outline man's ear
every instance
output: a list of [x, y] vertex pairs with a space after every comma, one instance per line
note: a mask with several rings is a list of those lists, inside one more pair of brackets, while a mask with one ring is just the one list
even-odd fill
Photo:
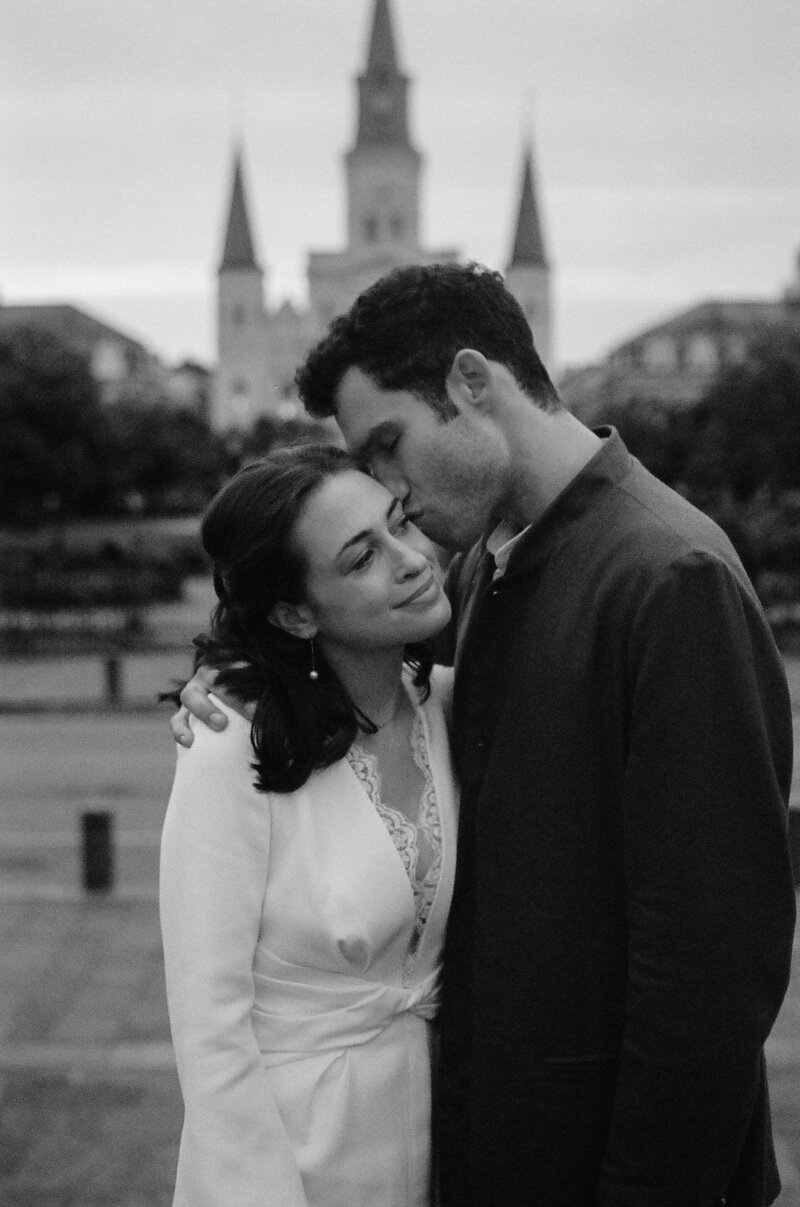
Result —
[[318, 630], [310, 608], [305, 604], [290, 604], [282, 601], [275, 604], [271, 610], [268, 618], [270, 623], [292, 635], [305, 640], [314, 637]]
[[486, 357], [481, 353], [472, 349], [466, 348], [458, 350], [454, 358], [446, 382], [449, 394], [456, 405], [486, 408], [490, 396], [493, 377], [491, 367]]

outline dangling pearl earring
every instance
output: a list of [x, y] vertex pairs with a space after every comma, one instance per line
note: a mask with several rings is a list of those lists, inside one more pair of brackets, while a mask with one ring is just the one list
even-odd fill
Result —
[[316, 682], [319, 678], [319, 674], [316, 669], [315, 656], [315, 648], [313, 637], [309, 639], [310, 643], [311, 659], [311, 669], [309, 673], [309, 680]]

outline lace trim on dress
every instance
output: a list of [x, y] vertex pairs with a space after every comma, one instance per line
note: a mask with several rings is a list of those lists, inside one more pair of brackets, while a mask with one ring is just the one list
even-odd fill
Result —
[[421, 800], [418, 825], [427, 838], [431, 851], [431, 861], [427, 872], [415, 894], [417, 901], [418, 924], [420, 937], [426, 923], [439, 881], [442, 861], [442, 828], [422, 719], [418, 712], [411, 733], [411, 744], [413, 759], [425, 778]]
[[[421, 713], [417, 711], [412, 725], [411, 736], [411, 750], [415, 764], [422, 773], [424, 782], [416, 823], [412, 822], [400, 811], [386, 804], [381, 797], [381, 778], [375, 757], [354, 743], [346, 756], [351, 768], [362, 783], [385, 826], [402, 860], [414, 894], [416, 919], [406, 962], [406, 975], [410, 972], [428, 919], [440, 877], [442, 858], [442, 840], [441, 823]], [[427, 871], [423, 877], [418, 877], [419, 847], [420, 835], [427, 842], [431, 857]]]

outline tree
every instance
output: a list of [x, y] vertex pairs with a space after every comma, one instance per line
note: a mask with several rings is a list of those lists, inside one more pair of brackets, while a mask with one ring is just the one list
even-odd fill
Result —
[[800, 490], [800, 338], [780, 332], [763, 338], [753, 345], [744, 363], [723, 369], [695, 411], [695, 432], [686, 475], [694, 486], [714, 490], [729, 489], [736, 499], [747, 500], [762, 488], [775, 497], [788, 490]]
[[597, 422], [612, 425], [617, 428], [629, 451], [635, 456], [656, 476], [669, 485], [674, 486], [683, 480], [685, 463], [692, 434], [692, 417], [685, 406], [653, 400], [638, 399], [607, 405], [597, 417]]
[[97, 388], [85, 358], [48, 332], [33, 326], [21, 326], [0, 331], [0, 423], [4, 437], [0, 443], [0, 521], [15, 524], [36, 524], [55, 512], [80, 513], [102, 506], [106, 492], [102, 460], [104, 416]]
[[240, 438], [240, 458], [246, 460], [264, 456], [275, 448], [293, 444], [308, 443], [329, 443], [340, 440], [337, 430], [333, 429], [330, 424], [300, 418], [292, 419], [281, 419], [275, 416], [263, 415], [257, 419], [250, 430]]
[[203, 507], [220, 485], [225, 474], [225, 456], [222, 444], [200, 417], [190, 410], [174, 408], [163, 402], [147, 403], [121, 403], [107, 410], [105, 435], [107, 468], [112, 496], [118, 508], [133, 499], [138, 500], [144, 510], [152, 512], [191, 512]]
[[223, 480], [226, 468], [222, 443], [192, 411], [175, 409], [162, 400], [148, 400], [145, 396], [114, 405], [103, 405], [86, 359], [51, 334], [35, 327], [19, 327], [0, 332], [0, 422], [4, 436], [0, 444], [0, 523], [36, 525], [56, 517], [117, 514], [133, 503], [152, 512], [195, 511], [205, 504]]

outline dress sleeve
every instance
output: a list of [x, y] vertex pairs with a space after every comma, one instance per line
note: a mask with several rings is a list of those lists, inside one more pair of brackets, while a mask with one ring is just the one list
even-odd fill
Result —
[[629, 946], [623, 1055], [599, 1201], [602, 1207], [682, 1205], [719, 1201], [735, 1169], [762, 1082], [762, 1048], [785, 993], [791, 957], [794, 903], [786, 829], [786, 807], [791, 775], [791, 712], [783, 667], [752, 589], [723, 561], [692, 554], [670, 568], [641, 603], [629, 651], [630, 733], [621, 829], [625, 853]]
[[185, 1111], [174, 1203], [183, 1207], [308, 1207], [300, 1175], [270, 1087], [251, 1025], [251, 1008], [254, 1000], [253, 961], [260, 928], [269, 863], [270, 831], [270, 797], [254, 790], [249, 725], [228, 709], [228, 727], [220, 734], [197, 724], [192, 747], [178, 750], [177, 770], [162, 833], [160, 875], [160, 908], [170, 1022]]

